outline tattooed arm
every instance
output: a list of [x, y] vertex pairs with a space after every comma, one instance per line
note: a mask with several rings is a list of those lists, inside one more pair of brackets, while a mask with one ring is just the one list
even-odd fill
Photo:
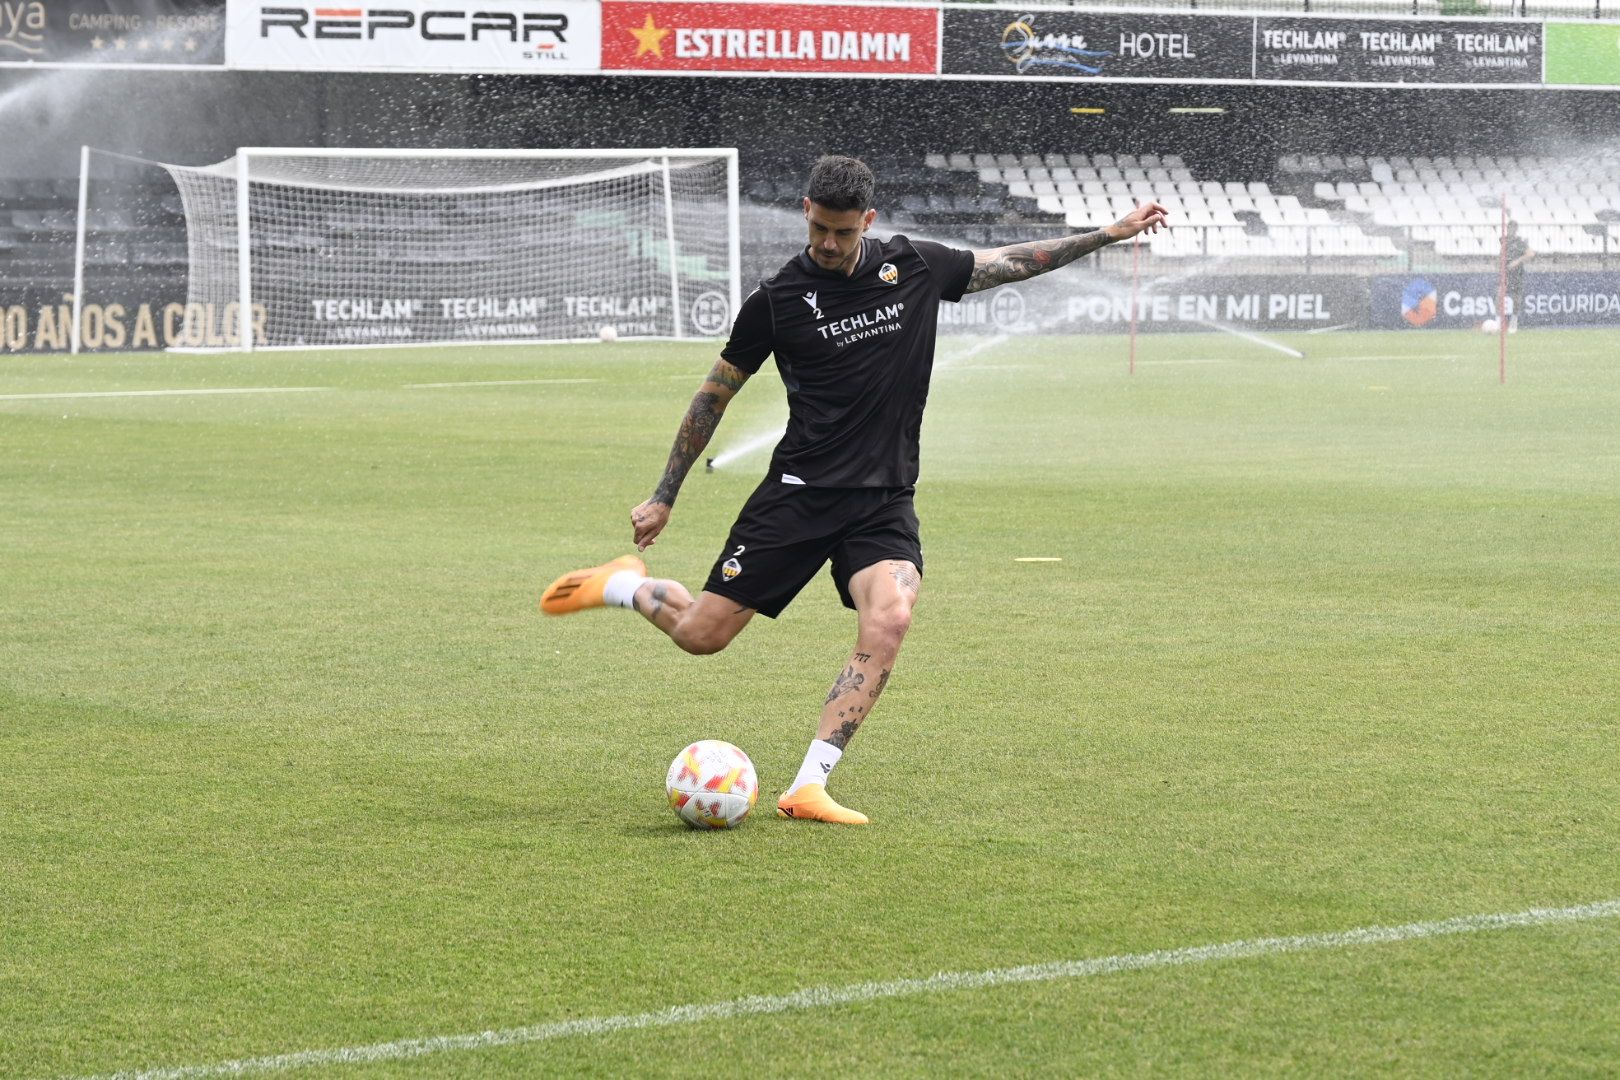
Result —
[[1134, 237], [1144, 231], [1155, 231], [1167, 222], [1167, 210], [1156, 202], [1145, 202], [1115, 223], [1095, 230], [1052, 240], [1030, 242], [974, 252], [975, 264], [966, 292], [975, 292], [1010, 282], [1019, 281], [1060, 268], [1104, 246]]
[[729, 402], [748, 379], [749, 373], [722, 359], [718, 359], [693, 398], [681, 423], [663, 473], [652, 496], [633, 509], [631, 515], [635, 544], [640, 551], [651, 546], [667, 522], [677, 495], [689, 471], [708, 444]]

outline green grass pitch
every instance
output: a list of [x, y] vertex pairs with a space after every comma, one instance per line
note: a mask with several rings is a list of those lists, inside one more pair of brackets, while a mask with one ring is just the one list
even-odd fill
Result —
[[[629, 551], [628, 509], [649, 493], [713, 344], [0, 359], [0, 1076], [50, 1077], [226, 1062], [898, 979], [1620, 899], [1620, 345], [1597, 331], [1515, 335], [1507, 385], [1498, 385], [1494, 338], [1433, 333], [1290, 336], [1300, 361], [1221, 335], [1143, 337], [1134, 376], [1118, 337], [942, 341], [917, 491], [928, 564], [917, 619], [887, 693], [834, 776], [834, 793], [874, 819], [865, 831], [776, 821], [771, 805], [797, 765], [855, 629], [824, 575], [775, 623], [760, 618], [722, 655], [689, 658], [627, 611], [541, 618], [537, 593], [557, 573]], [[1613, 1075], [1620, 1063], [1620, 918], [943, 993], [297, 1071], [332, 1076], [920, 1076]], [[738, 742], [759, 764], [765, 790], [753, 819], [731, 834], [688, 833], [665, 807], [661, 778], [678, 748], [700, 736]], [[768, 448], [690, 480], [650, 567], [696, 587], [768, 459]], [[767, 369], [734, 402], [710, 453], [765, 435], [786, 416], [780, 384]], [[15, 395], [239, 387], [326, 387], [276, 394], [23, 398]]]

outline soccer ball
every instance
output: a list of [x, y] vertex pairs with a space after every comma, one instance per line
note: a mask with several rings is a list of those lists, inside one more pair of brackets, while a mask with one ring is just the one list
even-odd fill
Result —
[[619, 336], [615, 325], [609, 324], [604, 324], [599, 329], [598, 336], [600, 341], [605, 342], [615, 342]]
[[683, 749], [670, 766], [666, 779], [666, 789], [670, 805], [680, 819], [695, 828], [720, 829], [733, 828], [741, 824], [754, 806], [758, 793], [757, 773], [749, 757], [738, 747], [720, 740], [700, 740]]

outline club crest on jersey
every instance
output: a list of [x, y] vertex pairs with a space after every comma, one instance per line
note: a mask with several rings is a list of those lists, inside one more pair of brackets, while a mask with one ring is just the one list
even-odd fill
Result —
[[893, 285], [897, 283], [899, 279], [899, 272], [896, 266], [892, 263], [884, 263], [881, 267], [878, 274], [881, 281], [888, 285]]
[[804, 294], [802, 298], [813, 311], [815, 319], [823, 318], [822, 312], [818, 305], [818, 292], [813, 291], [806, 294]]
[[727, 559], [722, 566], [722, 574], [723, 578], [729, 581], [739, 576], [742, 572], [742, 566], [737, 558], [733, 557]]

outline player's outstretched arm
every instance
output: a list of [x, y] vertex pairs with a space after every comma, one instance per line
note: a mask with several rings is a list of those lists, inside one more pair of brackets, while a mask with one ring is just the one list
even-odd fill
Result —
[[692, 466], [708, 444], [729, 402], [748, 379], [749, 373], [722, 359], [716, 362], [692, 400], [679, 428], [663, 474], [652, 496], [634, 508], [631, 513], [634, 541], [639, 551], [652, 545], [667, 523], [678, 492]]
[[1052, 240], [1036, 241], [974, 252], [975, 264], [966, 292], [976, 292], [1006, 283], [1024, 280], [1059, 268], [1106, 245], [1128, 239], [1144, 231], [1156, 231], [1159, 227], [1168, 225], [1166, 208], [1154, 201], [1141, 204], [1114, 224], [1091, 231]]

